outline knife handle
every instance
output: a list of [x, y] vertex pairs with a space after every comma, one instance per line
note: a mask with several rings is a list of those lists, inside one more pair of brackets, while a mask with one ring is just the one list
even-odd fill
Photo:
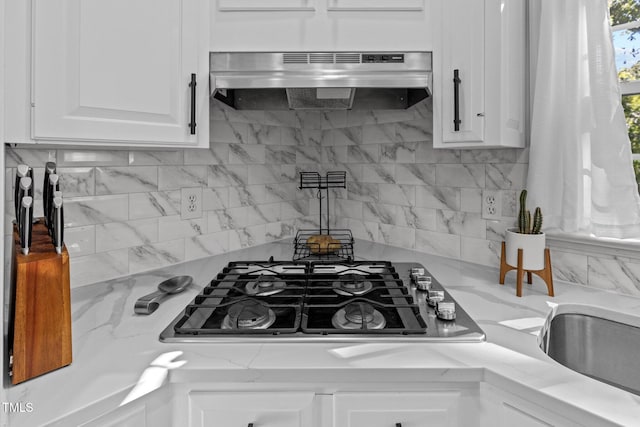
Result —
[[[47, 206], [47, 209], [44, 214], [49, 224], [53, 224], [54, 219], [53, 206], [53, 199], [56, 191], [59, 191], [59, 175], [55, 174], [49, 174], [48, 188], [49, 186], [48, 193], [50, 201]], [[49, 234], [53, 237], [53, 233], [52, 226], [48, 227]]]
[[16, 222], [19, 226], [20, 222], [20, 217], [19, 219], [21, 205], [20, 200], [20, 178], [17, 173], [16, 176], [14, 188], [14, 200], [15, 214]]
[[[53, 231], [53, 223], [55, 220], [55, 215], [53, 209], [53, 200], [56, 198], [61, 198], [62, 200], [62, 192], [58, 190], [59, 191], [55, 191], [51, 192], [54, 194], [50, 197], [50, 204], [49, 216], [51, 225], [49, 228], [49, 234], [53, 237], [54, 232]], [[64, 224], [64, 220], [62, 220], [61, 224]]]
[[61, 253], [63, 245], [64, 245], [64, 208], [62, 205], [59, 210], [59, 241], [60, 253]]
[[63, 199], [58, 197], [53, 199], [52, 203], [53, 209], [52, 207], [53, 213], [52, 220], [53, 242], [57, 253], [62, 253], [63, 240], [64, 236], [64, 230], [63, 207]]
[[19, 177], [22, 177], [29, 176], [29, 172], [31, 168], [27, 165], [25, 164], [21, 164], [17, 166], [17, 172], [16, 172]]
[[30, 196], [23, 196], [21, 204], [22, 202], [20, 217], [20, 236], [22, 253], [25, 255], [28, 255], [31, 244], [32, 233], [33, 205], [33, 198]]
[[56, 188], [53, 189], [55, 190], [53, 191], [59, 190], [59, 175], [57, 174], [50, 174], [49, 177], [49, 185]]
[[33, 229], [34, 204], [34, 199], [30, 195], [31, 199], [30, 206], [29, 206], [27, 218], [27, 224], [26, 222], [25, 226], [27, 228], [28, 248], [30, 249], [32, 243]]
[[48, 197], [49, 189], [48, 185], [46, 185], [47, 180], [48, 182], [48, 177], [46, 172], [45, 170], [45, 175], [43, 189], [42, 187], [43, 203], [43, 209], [45, 224], [46, 227], [49, 228], [49, 223], [47, 214], [48, 210]]
[[20, 178], [20, 180], [19, 185], [20, 189], [24, 191], [27, 196], [34, 197], [30, 194], [33, 190], [33, 182], [31, 178], [27, 176], [28, 177], [24, 177]]
[[27, 177], [29, 170], [29, 165], [21, 164], [17, 166], [15, 181], [14, 194], [14, 201], [15, 209], [16, 221], [19, 222], [19, 217], [21, 206], [21, 198], [19, 194], [20, 188], [20, 182], [22, 177]]
[[56, 172], [56, 163], [54, 162], [46, 162], [45, 167], [45, 173], [51, 174], [55, 174]]
[[28, 176], [24, 176], [19, 179], [17, 187], [18, 189], [15, 203], [17, 211], [16, 217], [19, 224], [21, 219], [20, 216], [20, 212], [22, 208], [22, 199], [26, 196], [31, 196], [32, 192], [32, 180]]
[[20, 190], [24, 192], [24, 196], [28, 196], [33, 198], [33, 179], [28, 176], [20, 178]]
[[43, 210], [44, 214], [45, 224], [50, 233], [51, 226], [49, 222], [49, 215], [48, 215], [52, 198], [51, 189], [49, 183], [49, 176], [56, 173], [56, 166], [55, 162], [47, 162], [45, 165], [44, 179], [43, 184]]

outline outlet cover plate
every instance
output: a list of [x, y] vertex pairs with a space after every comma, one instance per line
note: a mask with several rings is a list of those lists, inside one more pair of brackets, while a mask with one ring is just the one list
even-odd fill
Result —
[[181, 219], [189, 219], [200, 218], [202, 215], [202, 187], [194, 187], [192, 188], [181, 188]]
[[496, 190], [483, 190], [482, 195], [482, 218], [492, 220], [498, 220], [502, 218], [502, 195], [500, 191]]

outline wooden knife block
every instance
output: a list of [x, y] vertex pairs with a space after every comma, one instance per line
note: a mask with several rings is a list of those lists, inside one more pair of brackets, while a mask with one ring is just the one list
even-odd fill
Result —
[[8, 334], [10, 351], [12, 351], [12, 383], [17, 384], [32, 378], [68, 365], [72, 362], [69, 258], [67, 250], [64, 246], [61, 254], [57, 254], [42, 217], [33, 225], [32, 244], [28, 255], [22, 254], [17, 226], [13, 225], [12, 270], [10, 304], [11, 315]]

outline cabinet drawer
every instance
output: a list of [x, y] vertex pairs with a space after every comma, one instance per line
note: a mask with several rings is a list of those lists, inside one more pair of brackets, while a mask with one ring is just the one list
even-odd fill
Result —
[[461, 393], [454, 391], [439, 391], [435, 392], [395, 392], [373, 393], [338, 393], [334, 395], [334, 427], [396, 427], [398, 423], [403, 427], [445, 427], [458, 425], [458, 412]]
[[311, 392], [277, 392], [273, 393], [259, 392], [241, 392], [243, 393], [194, 391], [189, 394], [189, 427], [247, 427], [250, 423], [255, 427], [314, 427], [319, 426], [319, 417], [316, 412], [316, 395]]

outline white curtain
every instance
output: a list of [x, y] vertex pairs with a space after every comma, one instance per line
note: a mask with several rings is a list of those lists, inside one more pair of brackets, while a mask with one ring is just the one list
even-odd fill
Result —
[[532, 102], [530, 159], [527, 183], [529, 206], [540, 206], [543, 210], [545, 231], [556, 230], [573, 233], [579, 232], [592, 234], [596, 236], [621, 238], [640, 237], [640, 200], [632, 167], [631, 152], [618, 83], [609, 19], [607, 0], [533, 0], [531, 13], [532, 35]]

